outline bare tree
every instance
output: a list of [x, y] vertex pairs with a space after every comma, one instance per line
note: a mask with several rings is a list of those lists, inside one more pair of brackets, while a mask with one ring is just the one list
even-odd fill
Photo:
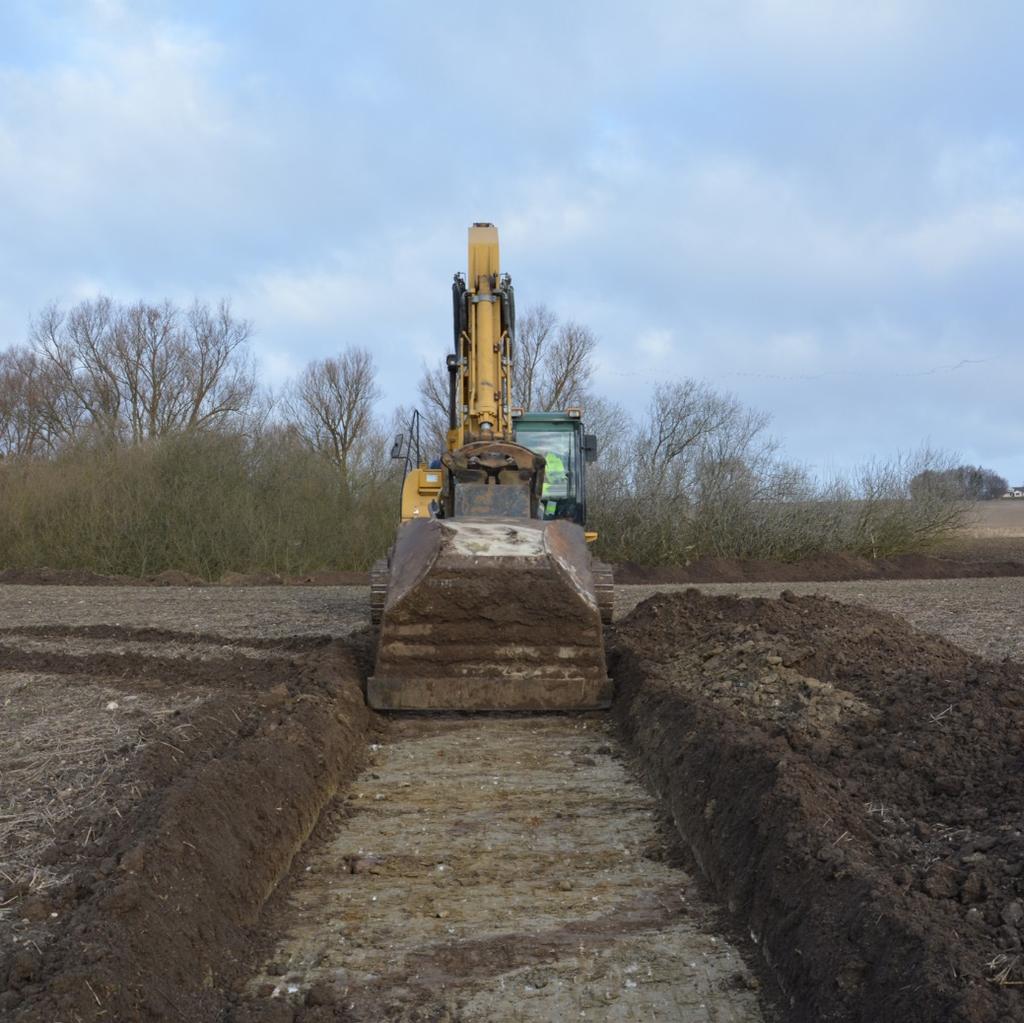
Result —
[[537, 407], [546, 410], [560, 410], [575, 405], [583, 405], [593, 372], [593, 356], [597, 346], [597, 339], [588, 328], [572, 321], [559, 326], [556, 340], [545, 355], [541, 385], [537, 391]]
[[119, 306], [107, 297], [81, 303], [65, 313], [56, 304], [45, 310], [32, 326], [31, 345], [53, 379], [57, 401], [52, 410], [54, 432], [69, 441], [88, 430], [108, 439], [136, 443], [177, 432], [238, 424], [250, 410], [258, 393], [254, 369], [246, 346], [252, 331], [247, 321], [235, 319], [226, 300], [212, 308], [197, 301], [185, 312], [171, 303]]
[[702, 468], [706, 478], [709, 462], [726, 463], [748, 456], [749, 443], [767, 426], [767, 415], [744, 408], [733, 396], [719, 394], [706, 385], [691, 379], [657, 386], [646, 417], [633, 442], [633, 486], [638, 492], [663, 495], [688, 503], [696, 497], [698, 470]]
[[554, 313], [543, 304], [528, 310], [519, 320], [517, 327], [515, 358], [516, 363], [513, 389], [516, 403], [529, 410], [550, 411], [584, 403], [588, 386], [593, 373], [593, 357], [597, 347], [597, 340], [590, 329], [575, 322], [559, 323]]
[[182, 415], [187, 414], [186, 425], [192, 428], [244, 416], [249, 410], [257, 390], [253, 365], [245, 347], [253, 331], [248, 321], [234, 319], [227, 301], [221, 301], [214, 310], [198, 301], [188, 311], [184, 332], [185, 352], [182, 369], [186, 384]]
[[360, 447], [375, 435], [374, 402], [381, 396], [375, 381], [375, 369], [371, 355], [366, 349], [351, 347], [338, 357], [310, 362], [294, 383], [285, 399], [285, 406], [296, 428], [311, 447], [328, 458], [346, 475], [361, 452]]
[[[418, 392], [420, 400], [421, 428], [421, 444], [430, 458], [446, 449], [447, 443], [447, 433], [449, 426], [449, 401], [450, 375], [443, 358], [431, 368], [425, 364], [418, 384]], [[402, 426], [406, 425], [412, 413], [406, 413], [406, 422]]]
[[557, 316], [543, 303], [532, 307], [519, 317], [516, 327], [516, 346], [514, 351], [515, 373], [513, 388], [516, 403], [529, 410], [542, 408], [537, 402], [542, 385], [544, 361], [557, 327]]
[[[513, 393], [514, 403], [528, 410], [539, 411], [562, 410], [573, 405], [584, 405], [598, 399], [588, 398], [587, 390], [593, 371], [593, 356], [598, 342], [588, 328], [572, 322], [560, 324], [552, 311], [544, 305], [536, 305], [519, 317], [515, 337]], [[428, 451], [441, 451], [445, 448], [449, 421], [449, 372], [443, 359], [431, 366], [424, 366], [418, 386], [424, 446]]]
[[32, 350], [22, 347], [13, 347], [0, 353], [0, 456], [15, 458], [38, 457], [53, 453], [60, 440], [54, 429], [54, 409], [60, 405], [60, 395], [54, 384], [53, 375]]
[[111, 350], [116, 310], [110, 298], [101, 297], [95, 300], [83, 302], [66, 313], [55, 304], [47, 308], [32, 326], [31, 339], [32, 348], [53, 374], [57, 389], [63, 398], [62, 409], [70, 413], [55, 425], [65, 441], [75, 439], [88, 427], [102, 434], [117, 438], [121, 433], [121, 412], [122, 390], [119, 384]]

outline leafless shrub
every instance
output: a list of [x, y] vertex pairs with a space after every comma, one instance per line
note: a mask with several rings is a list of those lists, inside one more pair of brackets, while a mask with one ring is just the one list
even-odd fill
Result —
[[875, 558], [910, 550], [924, 550], [962, 528], [966, 519], [967, 510], [963, 502], [947, 491], [937, 490], [913, 494], [911, 482], [923, 472], [943, 472], [953, 464], [953, 458], [924, 447], [916, 453], [898, 455], [886, 462], [875, 461], [863, 466], [855, 476], [852, 531], [854, 548]]
[[371, 355], [357, 348], [309, 365], [289, 389], [275, 418], [268, 397], [257, 389], [245, 346], [251, 328], [232, 317], [226, 303], [214, 309], [198, 304], [185, 312], [169, 304], [120, 306], [102, 297], [64, 312], [53, 306], [33, 325], [33, 349], [11, 349], [0, 362], [0, 452], [8, 456], [0, 465], [0, 565], [14, 567], [86, 568], [103, 573], [143, 576], [174, 568], [215, 580], [226, 571], [298, 573], [315, 569], [364, 567], [388, 548], [398, 514], [398, 480], [388, 456], [388, 436], [374, 411], [378, 395]]
[[[386, 550], [394, 535], [401, 479], [388, 458], [391, 435], [380, 419], [373, 359], [360, 347], [310, 364], [287, 388], [275, 415], [256, 383], [246, 346], [252, 328], [220, 306], [120, 305], [102, 297], [65, 311], [51, 306], [33, 325], [30, 347], [0, 352], [0, 529], [0, 565], [88, 569], [141, 576], [172, 568], [214, 579], [226, 571], [302, 572], [323, 567], [364, 567]], [[874, 557], [925, 549], [962, 526], [966, 510], [945, 489], [920, 484], [949, 474], [954, 463], [928, 451], [871, 464], [850, 476], [822, 482], [780, 457], [765, 415], [700, 382], [686, 379], [657, 386], [645, 414], [637, 421], [614, 403], [588, 393], [597, 341], [589, 330], [538, 305], [519, 319], [516, 401], [537, 411], [584, 404], [588, 431], [598, 434], [601, 455], [588, 475], [590, 522], [600, 530], [599, 553], [608, 560], [679, 564], [700, 556], [792, 559], [843, 550]], [[449, 375], [443, 363], [424, 371], [419, 388], [423, 408], [420, 456], [428, 460], [446, 445]], [[410, 416], [399, 408], [393, 426], [403, 430]]]
[[646, 563], [685, 563], [701, 556], [790, 560], [838, 551], [876, 557], [927, 549], [963, 526], [964, 505], [939, 493], [912, 497], [910, 483], [922, 470], [943, 468], [949, 460], [928, 450], [864, 466], [850, 477], [820, 482], [800, 467], [784, 462], [767, 430], [768, 418], [696, 381], [686, 380], [658, 387], [645, 418], [638, 424], [623, 423], [620, 431], [630, 439], [612, 446], [610, 460], [593, 473], [592, 516], [601, 536], [601, 554], [608, 559]]
[[172, 568], [215, 580], [228, 571], [298, 574], [319, 568], [366, 568], [391, 543], [398, 514], [398, 480], [382, 452], [385, 442], [381, 431], [373, 438], [377, 447], [366, 469], [356, 462], [343, 482], [333, 461], [314, 451], [290, 428], [281, 424], [254, 436], [218, 431], [187, 432], [133, 445], [84, 445], [67, 448], [55, 459], [0, 465], [0, 564], [8, 568], [87, 568], [97, 572], [142, 577]]

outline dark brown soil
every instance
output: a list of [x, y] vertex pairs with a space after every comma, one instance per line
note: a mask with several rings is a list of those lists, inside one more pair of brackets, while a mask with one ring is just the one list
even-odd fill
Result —
[[[140, 578], [124, 575], [106, 575], [83, 569], [56, 569], [44, 567], [37, 569], [0, 569], [0, 584], [18, 585], [103, 586], [207, 586], [209, 582], [200, 577], [175, 570], [167, 570], [156, 575]], [[216, 585], [235, 586], [277, 586], [281, 585], [316, 586], [344, 586], [369, 585], [369, 576], [367, 572], [322, 570], [298, 576], [282, 576], [270, 573], [226, 573]]]
[[[1024, 551], [1017, 548], [1007, 549], [1005, 540], [988, 551], [981, 540], [942, 551], [942, 556], [911, 554], [876, 560], [838, 552], [793, 562], [704, 557], [685, 565], [646, 566], [626, 561], [613, 566], [615, 582], [626, 585], [672, 583], [815, 582], [879, 579], [942, 579], [1024, 577]], [[120, 575], [103, 575], [86, 570], [41, 568], [36, 570], [0, 569], [0, 584], [20, 585], [173, 586], [206, 586], [212, 584], [196, 576], [170, 570], [142, 579]], [[323, 571], [297, 576], [284, 576], [268, 573], [226, 573], [215, 585], [238, 587], [269, 586], [368, 586], [369, 573], [358, 571]]]
[[55, 585], [133, 585], [137, 581], [129, 576], [105, 575], [81, 569], [53, 569], [44, 567], [37, 569], [13, 569], [9, 568], [0, 570], [0, 584]]
[[760, 944], [792, 1003], [795, 1021], [1024, 1021], [1022, 937], [1024, 924], [1024, 754], [1024, 665], [986, 662], [888, 615], [819, 598], [785, 595], [778, 600], [705, 597], [693, 590], [648, 599], [616, 628], [611, 650], [619, 720], [711, 882]]
[[912, 554], [883, 559], [870, 559], [848, 554], [837, 553], [793, 562], [720, 558], [701, 558], [685, 566], [643, 566], [626, 562], [614, 566], [614, 581], [621, 584], [781, 582], [820, 582], [877, 579], [944, 579], [1024, 576], [1024, 561], [958, 557], [951, 554], [946, 557]]
[[[0, 1017], [19, 1023], [219, 1019], [245, 972], [241, 963], [259, 910], [315, 824], [324, 806], [361, 765], [371, 715], [364, 708], [358, 670], [345, 646], [321, 644], [308, 652], [261, 661], [249, 659], [167, 663], [114, 655], [78, 658], [77, 673], [121, 676], [126, 686], [217, 684], [217, 694], [166, 726], [154, 726], [124, 772], [140, 796], [127, 813], [100, 812], [68, 822], [56, 835], [49, 858], [67, 867], [69, 882], [41, 896], [18, 890], [2, 892], [0, 901], [14, 900], [29, 919], [57, 918], [47, 941], [34, 948], [29, 942], [0, 962]], [[0, 664], [7, 668], [20, 657], [31, 657], [30, 670], [76, 675], [71, 655], [25, 654], [8, 647], [0, 651]]]

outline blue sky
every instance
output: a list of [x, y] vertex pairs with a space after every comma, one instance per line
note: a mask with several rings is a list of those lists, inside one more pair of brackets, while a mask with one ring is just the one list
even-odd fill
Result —
[[227, 296], [256, 326], [255, 349], [266, 381], [278, 385], [307, 360], [356, 342], [374, 350], [389, 404], [410, 403], [424, 359], [433, 362], [449, 344], [450, 274], [464, 266], [465, 228], [474, 219], [497, 222], [521, 306], [540, 301], [594, 329], [601, 342], [596, 388], [631, 408], [642, 408], [654, 381], [694, 375], [768, 411], [787, 455], [825, 472], [928, 442], [1024, 482], [1024, 6], [1012, 2], [737, 0], [620, 3], [521, 3], [493, 10], [406, 3], [52, 3], [6, 0], [0, 20], [0, 344], [23, 341], [29, 321], [45, 304], [106, 293], [125, 300]]

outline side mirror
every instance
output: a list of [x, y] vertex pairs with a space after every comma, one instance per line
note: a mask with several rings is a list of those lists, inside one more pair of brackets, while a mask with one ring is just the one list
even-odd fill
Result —
[[598, 444], [596, 435], [592, 434], [585, 434], [583, 438], [583, 444], [582, 448], [585, 462], [590, 463], [596, 462], [598, 455]]
[[404, 434], [398, 433], [395, 438], [390, 457], [395, 460], [404, 458], [403, 446], [404, 440]]

